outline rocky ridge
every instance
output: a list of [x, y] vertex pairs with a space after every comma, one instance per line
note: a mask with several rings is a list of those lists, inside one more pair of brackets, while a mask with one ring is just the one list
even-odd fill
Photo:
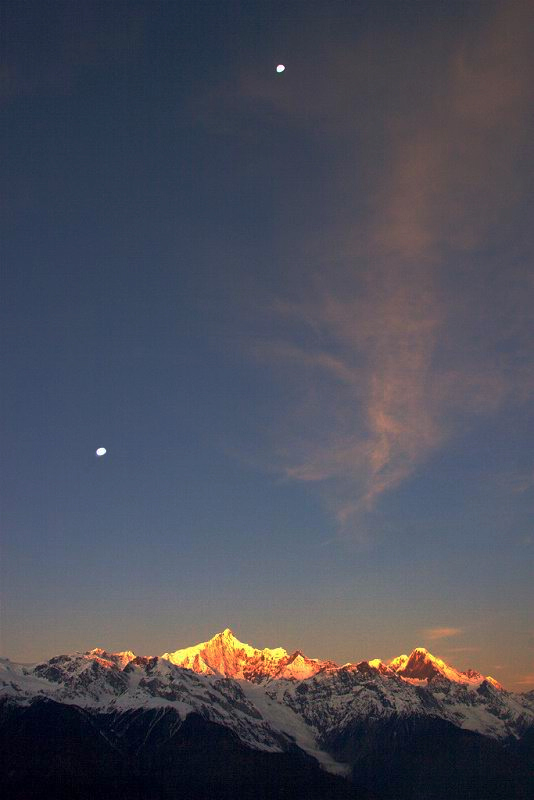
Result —
[[308, 658], [298, 651], [289, 654], [282, 648], [260, 650], [239, 641], [228, 628], [206, 642], [153, 657], [140, 657], [129, 651], [113, 653], [97, 648], [86, 652], [61, 655], [32, 666], [14, 664], [6, 659], [0, 660], [0, 697], [9, 704], [26, 705], [46, 699], [100, 713], [124, 715], [139, 710], [173, 710], [182, 722], [192, 713], [232, 731], [247, 747], [274, 752], [285, 752], [295, 746], [317, 759], [326, 770], [343, 774], [348, 769], [333, 752], [331, 744], [372, 720], [384, 723], [424, 719], [438, 721], [497, 740], [519, 739], [534, 726], [534, 693], [516, 694], [506, 691], [493, 679], [472, 671], [460, 672], [421, 647], [386, 664], [378, 660], [338, 666], [334, 662]]

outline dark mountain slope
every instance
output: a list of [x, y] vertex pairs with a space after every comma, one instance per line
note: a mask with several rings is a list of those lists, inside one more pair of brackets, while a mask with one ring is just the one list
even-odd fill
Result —
[[374, 794], [358, 792], [346, 781], [321, 770], [315, 761], [296, 747], [292, 753], [269, 753], [248, 748], [226, 729], [192, 714], [182, 723], [174, 710], [130, 712], [126, 715], [98, 714], [46, 700], [39, 700], [26, 707], [15, 707], [5, 703], [0, 712], [0, 744], [3, 766], [0, 788], [4, 796], [16, 800], [113, 800], [122, 796], [135, 800], [233, 800], [281, 800], [285, 798], [304, 798], [308, 800], [372, 800]]
[[[504, 800], [534, 800], [534, 764], [529, 776], [528, 764], [533, 755], [528, 736], [518, 742], [499, 742], [470, 731], [463, 730], [441, 719], [425, 717], [367, 720], [329, 738], [325, 745], [335, 756], [353, 765], [353, 774], [359, 785], [374, 791], [384, 800]], [[534, 729], [530, 738], [534, 741]]]

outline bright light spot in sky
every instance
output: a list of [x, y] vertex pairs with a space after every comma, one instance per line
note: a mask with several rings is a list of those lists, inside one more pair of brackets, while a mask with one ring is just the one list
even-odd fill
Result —
[[285, 66], [282, 64], [278, 64], [276, 68], [277, 73], [281, 73], [285, 70]]
[[96, 454], [99, 458], [100, 457], [106, 454], [106, 448], [102, 447], [100, 447], [96, 450]]

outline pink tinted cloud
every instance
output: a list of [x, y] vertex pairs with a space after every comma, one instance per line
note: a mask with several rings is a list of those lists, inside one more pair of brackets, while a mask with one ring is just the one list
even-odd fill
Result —
[[[496, 15], [456, 42], [440, 65], [422, 79], [417, 54], [398, 56], [410, 61], [411, 88], [399, 85], [399, 99], [385, 96], [396, 113], [381, 110], [387, 122], [387, 150], [382, 168], [366, 172], [368, 213], [352, 220], [349, 215], [331, 232], [323, 230], [300, 245], [303, 253], [322, 262], [320, 271], [299, 288], [297, 299], [275, 302], [274, 315], [299, 334], [263, 343], [260, 355], [284, 371], [285, 378], [300, 386], [300, 399], [284, 428], [279, 467], [289, 479], [321, 483], [326, 500], [343, 528], [374, 508], [381, 497], [408, 479], [428, 457], [465, 426], [467, 417], [494, 414], [508, 404], [525, 401], [534, 392], [534, 280], [525, 280], [525, 263], [496, 273], [450, 277], [450, 266], [500, 240], [523, 188], [516, 168], [529, 145], [525, 132], [532, 96], [533, 46], [527, 4], [496, 5]], [[300, 121], [314, 118], [325, 135], [368, 130], [358, 115], [358, 93], [365, 91], [361, 76], [374, 70], [377, 86], [396, 80], [390, 66], [371, 55], [381, 42], [366, 42], [361, 53], [343, 46], [324, 56], [325, 71], [304, 103], [292, 91], [257, 82], [242, 87], [242, 95], [259, 98]], [[346, 176], [356, 171], [348, 148], [339, 179], [346, 190]], [[515, 355], [503, 357], [501, 346]]]
[[516, 681], [515, 680], [515, 685], [522, 686], [534, 686], [534, 674], [528, 674], [530, 675], [526, 675], [522, 676], [520, 680]]
[[[463, 633], [463, 629], [459, 628], [449, 627], [438, 627], [436, 628], [425, 629], [423, 632], [426, 637], [432, 641], [439, 640], [456, 636]], [[458, 648], [455, 652], [459, 652]], [[463, 647], [462, 650], [466, 650]]]

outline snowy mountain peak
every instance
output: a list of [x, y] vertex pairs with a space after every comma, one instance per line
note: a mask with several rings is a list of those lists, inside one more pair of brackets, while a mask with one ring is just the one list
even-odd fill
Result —
[[403, 654], [389, 661], [388, 665], [391, 669], [395, 671], [399, 671], [403, 669], [408, 661], [409, 655]]
[[110, 653], [103, 648], [97, 647], [83, 654], [85, 657], [92, 658], [96, 658], [104, 665], [108, 662], [116, 665], [122, 668], [135, 659], [136, 655], [131, 651], [122, 651]]
[[190, 647], [180, 649], [170, 653], [164, 653], [162, 657], [175, 665], [190, 669], [200, 674], [219, 674], [228, 677], [253, 679], [258, 672], [265, 673], [271, 673], [279, 660], [287, 656], [286, 651], [281, 648], [274, 650], [266, 648], [261, 651], [249, 645], [238, 640], [230, 629], [226, 628], [223, 632], [218, 633], [209, 640]]
[[219, 675], [258, 682], [271, 678], [282, 678], [302, 680], [311, 676], [328, 667], [337, 667], [333, 662], [324, 662], [306, 657], [299, 651], [290, 654], [283, 648], [265, 648], [261, 650], [239, 641], [230, 629], [226, 628], [208, 641], [172, 652], [163, 654], [163, 658], [178, 666], [190, 669], [200, 674]]
[[224, 643], [228, 646], [232, 647], [236, 645], [243, 644], [238, 641], [233, 632], [230, 628], [225, 628], [224, 630], [217, 633], [208, 641], [213, 642], [219, 642]]
[[[486, 677], [475, 670], [459, 671], [431, 653], [424, 647], [415, 647], [409, 655], [403, 654], [386, 662], [376, 659], [358, 663], [347, 663], [341, 668], [334, 662], [307, 657], [300, 649], [289, 653], [283, 648], [256, 648], [237, 639], [231, 628], [226, 628], [207, 641], [160, 655], [163, 670], [169, 664], [209, 676], [220, 676], [259, 683], [277, 680], [302, 681], [322, 673], [328, 674], [342, 670], [355, 671], [362, 673], [372, 670], [387, 678], [395, 676], [407, 683], [418, 684], [436, 683], [443, 679], [456, 683], [478, 688], [484, 684], [493, 691], [503, 691], [501, 684], [490, 676]], [[74, 677], [88, 670], [123, 670], [129, 666], [135, 667], [158, 661], [158, 657], [138, 657], [131, 651], [109, 652], [99, 646], [86, 652], [54, 657], [47, 664], [37, 665], [37, 669], [50, 676], [65, 672]]]
[[406, 663], [402, 669], [403, 673], [408, 677], [419, 678], [430, 678], [439, 673], [441, 674], [446, 670], [447, 666], [442, 660], [434, 656], [424, 647], [417, 647], [411, 653]]
[[[386, 664], [377, 659], [338, 667], [334, 663], [306, 657], [299, 649], [289, 655], [283, 648], [261, 650], [239, 641], [228, 628], [207, 641], [160, 657], [137, 656], [129, 651], [110, 653], [101, 648], [54, 657], [37, 665], [22, 665], [0, 659], [0, 709], [6, 708], [8, 721], [17, 710], [33, 719], [33, 710], [59, 709], [59, 720], [68, 719], [71, 711], [94, 723], [99, 717], [106, 720], [104, 740], [121, 744], [131, 729], [136, 748], [154, 733], [157, 747], [170, 741], [191, 715], [203, 725], [217, 726], [215, 747], [224, 728], [248, 748], [270, 752], [294, 752], [296, 746], [318, 761], [323, 768], [340, 775], [349, 772], [352, 764], [344, 763], [349, 746], [361, 741], [366, 754], [368, 742], [382, 752], [390, 734], [404, 736], [407, 731], [436, 732], [436, 736], [464, 745], [471, 741], [460, 735], [467, 730], [508, 744], [534, 732], [534, 692], [524, 695], [503, 691], [495, 680], [471, 671], [462, 674], [421, 647]], [[208, 737], [203, 751], [209, 759], [211, 751]], [[494, 741], [488, 752], [494, 760], [497, 746]]]
[[173, 709], [183, 721], [190, 712], [230, 729], [249, 747], [277, 751], [296, 744], [318, 760], [328, 769], [340, 770], [324, 749], [325, 743], [371, 720], [388, 724], [400, 719], [442, 719], [454, 726], [501, 740], [522, 736], [524, 731], [534, 727], [534, 695], [515, 695], [502, 689], [496, 681], [473, 671], [462, 673], [420, 647], [385, 664], [377, 659], [339, 667], [333, 662], [310, 658], [297, 649], [290, 654], [282, 648], [255, 648], [238, 640], [228, 627], [205, 642], [158, 656], [136, 656], [130, 651], [110, 653], [102, 648], [56, 656], [33, 666], [0, 661], [0, 700], [24, 706], [42, 698], [112, 714]]
[[[456, 683], [460, 683], [478, 685], [484, 680], [484, 676], [471, 669], [463, 673], [432, 654], [425, 647], [416, 647], [409, 656], [404, 654], [393, 659], [388, 664], [389, 668], [405, 680], [412, 681], [430, 681], [437, 678], [445, 678]], [[497, 688], [501, 688], [497, 682], [491, 679], [491, 683]]]
[[[336, 663], [307, 657], [299, 649], [290, 654], [283, 648], [270, 648], [258, 649], [237, 639], [230, 628], [226, 628], [207, 641], [168, 653], [164, 653], [162, 657], [173, 664], [193, 671], [200, 674], [215, 675], [248, 680], [256, 683], [271, 679], [304, 680], [324, 671], [340, 669]], [[395, 674], [407, 682], [416, 683], [420, 681], [428, 682], [442, 678], [461, 684], [480, 685], [485, 677], [472, 669], [462, 673], [422, 647], [415, 647], [409, 655], [403, 654], [385, 663], [378, 658], [365, 663], [382, 674]], [[494, 688], [501, 689], [500, 684], [493, 679], [488, 679]], [[358, 665], [346, 664], [347, 669]]]

